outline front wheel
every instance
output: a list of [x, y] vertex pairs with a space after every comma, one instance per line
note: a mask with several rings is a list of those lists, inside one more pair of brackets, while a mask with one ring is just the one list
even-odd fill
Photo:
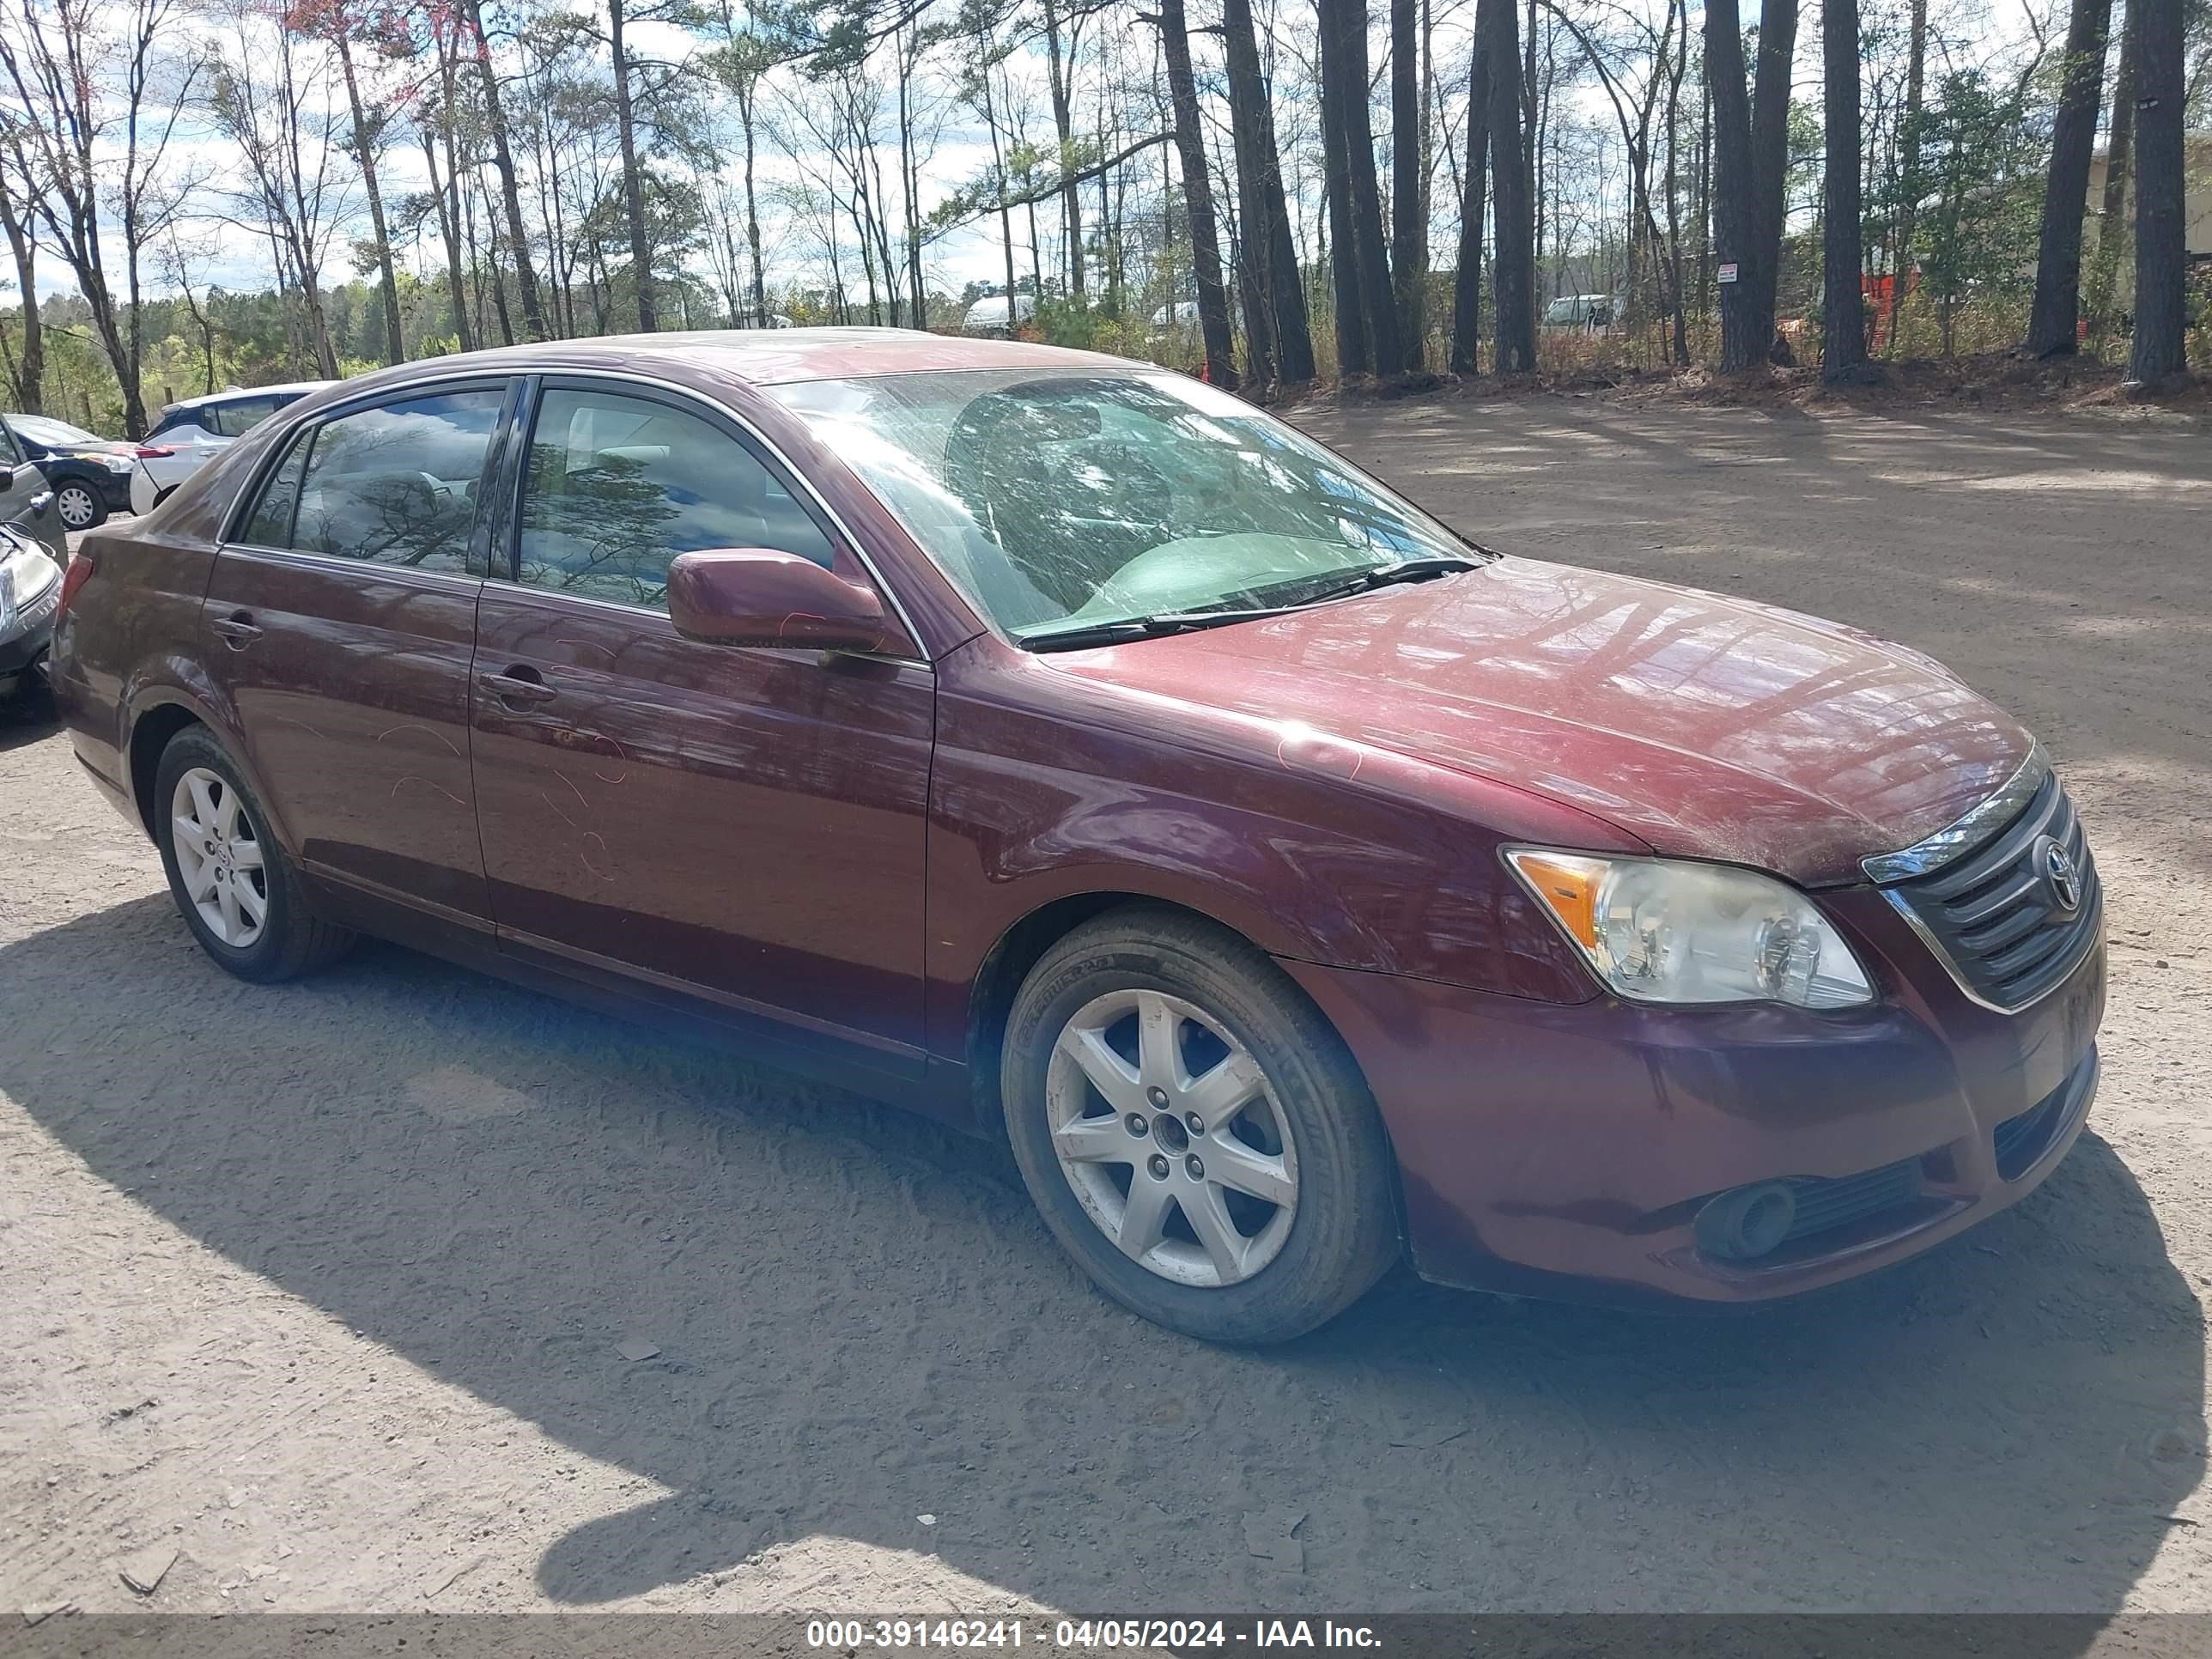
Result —
[[64, 480], [56, 491], [57, 510], [66, 529], [72, 532], [86, 531], [96, 527], [105, 521], [107, 513], [104, 501], [92, 488], [80, 480]]
[[1322, 1324], [1363, 1294], [1397, 1256], [1399, 1239], [1387, 1142], [1366, 1085], [1328, 1024], [1266, 955], [1232, 933], [1176, 911], [1132, 906], [1086, 923], [1045, 954], [1018, 994], [1009, 1020], [1000, 1082], [1012, 1147], [1032, 1198], [1054, 1235], [1108, 1295], [1158, 1324], [1207, 1340], [1254, 1344], [1287, 1340]]

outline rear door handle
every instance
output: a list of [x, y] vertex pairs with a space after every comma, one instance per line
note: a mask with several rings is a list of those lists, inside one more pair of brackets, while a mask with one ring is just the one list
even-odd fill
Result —
[[480, 674], [479, 684], [502, 702], [510, 704], [543, 703], [552, 700], [559, 695], [552, 687], [546, 685], [537, 671], [518, 665], [501, 672]]
[[213, 619], [210, 623], [210, 630], [225, 639], [234, 650], [243, 649], [261, 635], [263, 630], [252, 623], [250, 611], [237, 611], [226, 617]]

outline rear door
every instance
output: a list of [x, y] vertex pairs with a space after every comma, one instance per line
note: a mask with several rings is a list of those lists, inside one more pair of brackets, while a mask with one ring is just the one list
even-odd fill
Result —
[[903, 1071], [921, 1065], [923, 869], [935, 678], [919, 656], [878, 658], [703, 644], [678, 636], [665, 613], [665, 571], [677, 553], [715, 547], [770, 547], [814, 559], [858, 582], [874, 579], [850, 546], [757, 443], [723, 414], [684, 396], [623, 381], [562, 377], [538, 392], [515, 501], [481, 604], [473, 721], [474, 772], [494, 914], [502, 948], [654, 983], [876, 1049], [879, 1066]]
[[272, 459], [219, 553], [204, 611], [208, 659], [216, 665], [273, 813], [310, 872], [483, 927], [488, 914], [468, 757], [469, 682], [487, 541], [480, 506], [514, 382], [495, 376], [440, 383], [334, 410], [302, 428]]

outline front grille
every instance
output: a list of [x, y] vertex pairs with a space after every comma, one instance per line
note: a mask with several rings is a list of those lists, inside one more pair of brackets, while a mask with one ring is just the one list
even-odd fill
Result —
[[1786, 1182], [1796, 1200], [1795, 1218], [1783, 1241], [1784, 1245], [1832, 1231], [1905, 1205], [1921, 1194], [1921, 1159], [1913, 1158], [1848, 1176], [1832, 1178], [1800, 1177]]
[[[1933, 873], [1885, 890], [1921, 927], [1963, 985], [1983, 1000], [2007, 1012], [2023, 1007], [2057, 986], [2097, 945], [2101, 922], [2101, 887], [2080, 820], [2054, 775], [2049, 775], [2023, 811], [1983, 845]], [[2078, 907], [2069, 913], [2057, 905], [2051, 887], [2035, 861], [2035, 848], [2046, 835], [2063, 849], [2077, 873], [2080, 889]]]

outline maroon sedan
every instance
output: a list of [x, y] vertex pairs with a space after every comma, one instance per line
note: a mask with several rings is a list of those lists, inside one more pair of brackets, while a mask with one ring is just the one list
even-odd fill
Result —
[[219, 964], [249, 981], [299, 975], [368, 932], [622, 1010], [653, 1014], [1006, 1139], [1051, 1231], [1109, 1296], [1182, 1332], [1254, 1342], [1307, 1331], [1355, 1300], [1403, 1251], [1431, 1279], [1508, 1291], [1739, 1304], [1827, 1284], [1921, 1251], [2020, 1198], [2048, 1174], [2079, 1133], [2094, 1091], [2104, 975], [2098, 878], [2069, 799], [2030, 735], [1925, 656], [1832, 623], [1712, 595], [1498, 554], [1462, 538], [1290, 427], [1177, 374], [1086, 354], [876, 331], [646, 337], [486, 351], [376, 373], [304, 398], [216, 460], [149, 518], [89, 539], [68, 572], [52, 678], [86, 771], [157, 843], [184, 921]]

